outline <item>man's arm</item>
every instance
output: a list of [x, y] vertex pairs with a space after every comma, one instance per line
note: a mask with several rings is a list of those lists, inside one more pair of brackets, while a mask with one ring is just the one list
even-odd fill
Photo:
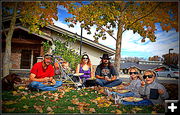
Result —
[[45, 77], [47, 78], [43, 78], [39, 79], [35, 78], [37, 76], [33, 73], [31, 73], [29, 77], [30, 81], [34, 81], [43, 82], [48, 82], [49, 80], [49, 78]]
[[104, 79], [106, 78], [99, 75], [94, 76], [99, 79]]

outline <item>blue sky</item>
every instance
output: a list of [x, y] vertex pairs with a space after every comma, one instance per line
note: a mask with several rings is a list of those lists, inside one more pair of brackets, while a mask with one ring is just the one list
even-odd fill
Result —
[[[156, 24], [157, 29], [159, 29], [155, 32], [156, 38], [157, 36], [156, 42], [152, 42], [148, 39], [146, 39], [146, 42], [142, 43], [141, 41], [142, 37], [138, 34], [132, 34], [134, 33], [130, 30], [131, 31], [125, 31], [123, 34], [122, 45], [121, 56], [124, 57], [139, 57], [147, 59], [150, 57], [157, 55], [161, 57], [163, 56], [161, 55], [168, 53], [168, 49], [172, 48], [175, 49], [170, 52], [175, 53], [179, 53], [179, 33], [175, 31], [175, 29], [170, 30], [169, 32], [163, 31], [161, 29], [159, 24]], [[54, 23], [55, 25], [68, 30], [72, 32], [76, 33], [80, 35], [81, 33], [80, 24], [78, 24], [73, 28], [69, 28], [67, 24], [64, 20], [64, 19], [68, 17], [72, 17], [72, 15], [67, 13], [67, 11], [64, 7], [60, 6], [58, 6], [58, 17], [59, 17], [58, 21], [54, 21]], [[115, 40], [109, 36], [108, 35], [106, 40], [99, 40], [99, 44], [100, 43], [109, 47], [115, 49]], [[83, 37], [89, 38], [89, 39], [93, 40], [93, 32], [95, 32], [95, 27], [92, 27], [91, 30], [92, 30], [92, 34], [91, 35], [87, 35], [87, 33], [84, 29], [83, 32]], [[116, 35], [117, 31], [115, 29], [115, 37]]]

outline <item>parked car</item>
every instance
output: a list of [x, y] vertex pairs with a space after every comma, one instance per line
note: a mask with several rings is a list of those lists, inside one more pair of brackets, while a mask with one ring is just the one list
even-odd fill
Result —
[[157, 76], [162, 77], [168, 77], [175, 78], [179, 78], [179, 69], [173, 68], [167, 68], [165, 69], [160, 71], [156, 71], [157, 75]]

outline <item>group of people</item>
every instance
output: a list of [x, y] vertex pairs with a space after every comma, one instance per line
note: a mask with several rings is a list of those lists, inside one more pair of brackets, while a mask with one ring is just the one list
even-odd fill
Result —
[[[101, 63], [99, 64], [94, 72], [89, 56], [86, 54], [84, 54], [81, 59], [80, 64], [78, 64], [75, 72], [78, 74], [79, 73], [83, 73], [83, 75], [79, 76], [81, 82], [83, 86], [86, 82], [88, 78], [96, 77], [96, 85], [103, 87], [114, 87], [119, 85], [123, 82], [122, 81], [119, 77], [118, 73], [115, 69], [110, 60], [111, 59], [108, 54], [103, 54], [101, 58]], [[128, 72], [130, 75], [130, 84], [127, 86], [125, 86], [121, 89], [128, 89], [135, 94], [133, 96], [146, 98], [151, 100], [155, 104], [163, 102], [161, 101], [168, 98], [168, 94], [164, 86], [157, 82], [156, 79], [156, 73], [153, 71], [149, 70], [145, 71], [143, 77], [141, 77], [140, 73], [137, 68], [133, 67], [129, 68]], [[29, 84], [29, 88], [34, 89], [50, 91], [52, 91], [56, 90], [63, 84], [62, 81], [57, 81], [52, 77], [55, 75], [55, 71], [56, 65], [54, 68], [51, 64], [53, 56], [49, 54], [45, 54], [47, 55], [44, 55], [44, 60], [41, 62], [36, 63], [32, 68], [30, 72], [30, 79], [31, 83]], [[46, 82], [50, 82], [54, 84], [55, 85], [48, 86], [43, 83], [48, 83]]]

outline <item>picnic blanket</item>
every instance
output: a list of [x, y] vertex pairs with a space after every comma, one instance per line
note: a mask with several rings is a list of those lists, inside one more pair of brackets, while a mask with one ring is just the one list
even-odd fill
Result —
[[[122, 99], [121, 104], [125, 105], [129, 105], [140, 106], [144, 106], [153, 105], [153, 104], [150, 100], [146, 99], [144, 99], [144, 100], [136, 102], [130, 102], [123, 100]], [[132, 92], [123, 93], [111, 92], [111, 94], [115, 94], [122, 97], [133, 97], [136, 95]]]
[[129, 105], [140, 106], [144, 106], [153, 105], [153, 104], [150, 100], [146, 99], [143, 100], [138, 102], [128, 102], [123, 100], [122, 103], [124, 105]]

